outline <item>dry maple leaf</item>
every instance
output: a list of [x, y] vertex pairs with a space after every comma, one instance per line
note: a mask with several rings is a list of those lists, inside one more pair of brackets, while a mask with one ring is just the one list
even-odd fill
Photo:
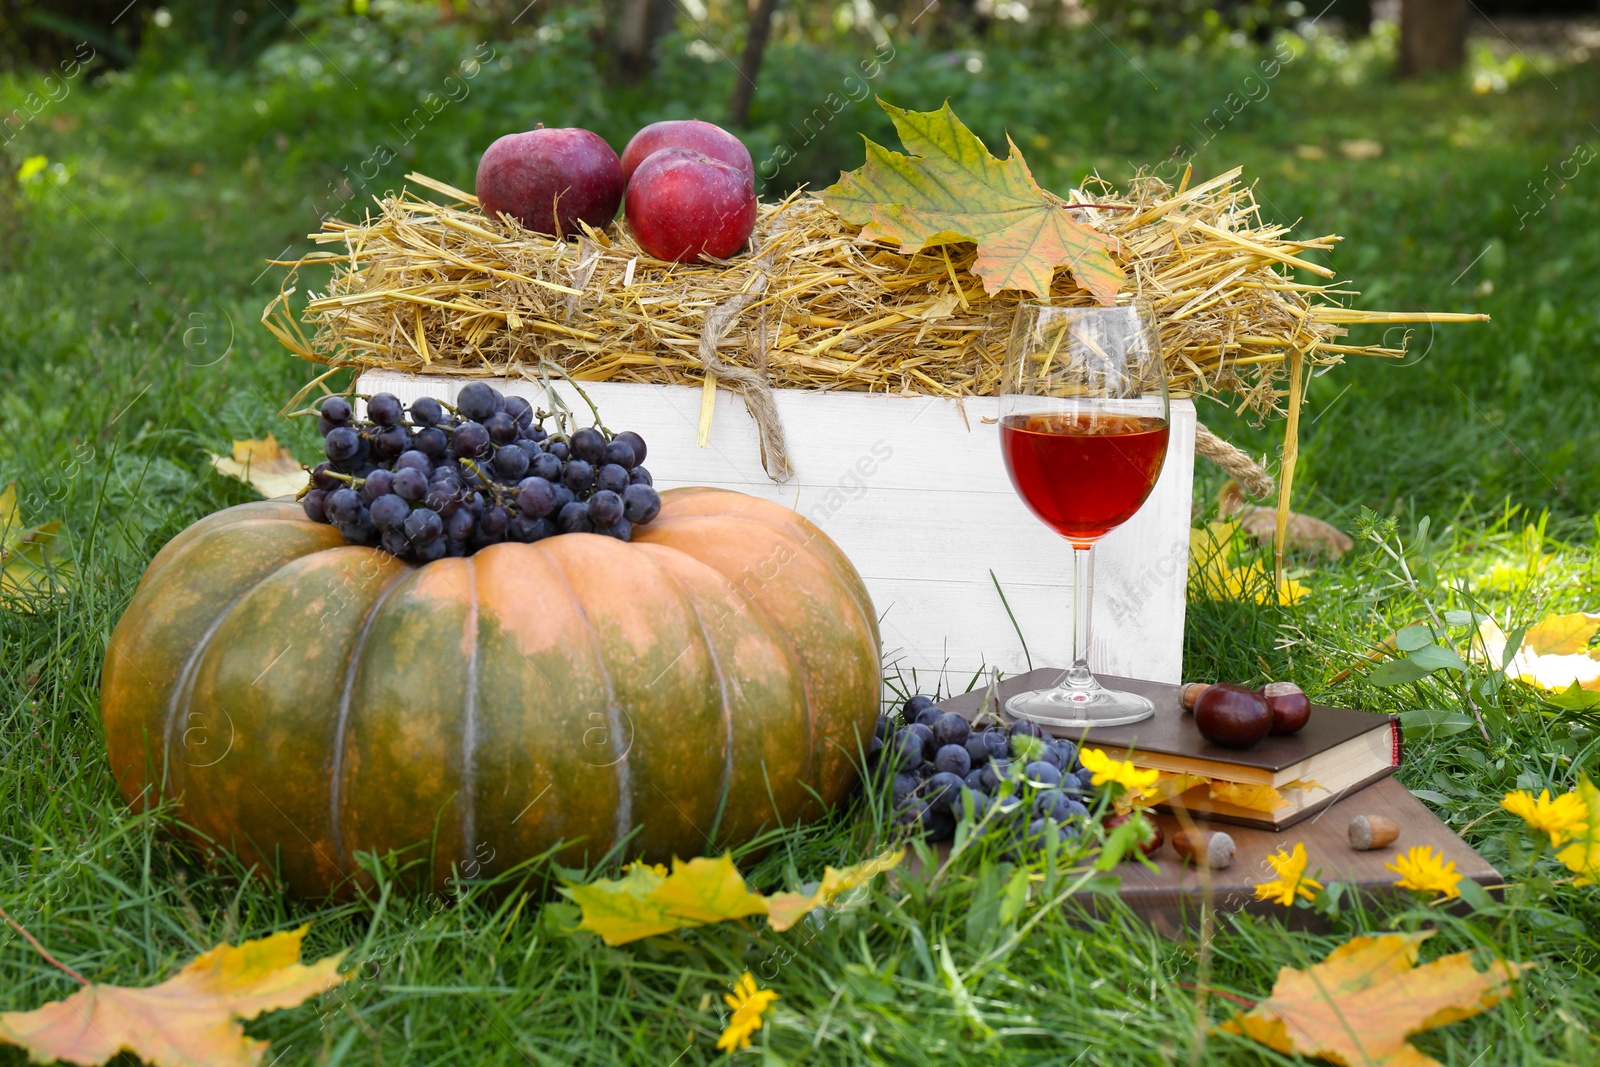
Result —
[[1528, 966], [1497, 959], [1482, 973], [1474, 968], [1470, 952], [1455, 953], [1417, 968], [1418, 948], [1434, 931], [1357, 938], [1333, 950], [1324, 961], [1301, 971], [1286, 967], [1280, 970], [1270, 998], [1220, 1026], [1221, 1030], [1240, 1034], [1283, 1053], [1320, 1057], [1348, 1067], [1442, 1067], [1407, 1042], [1410, 1035], [1476, 1015], [1500, 1002], [1508, 993], [1511, 981]]
[[868, 882], [879, 873], [897, 867], [904, 858], [905, 848], [898, 848], [841, 870], [827, 867], [817, 890], [811, 893], [794, 893], [780, 892], [767, 897], [770, 927], [777, 931], [787, 930], [813, 909], [831, 904], [839, 895]]
[[1591, 647], [1600, 632], [1600, 613], [1550, 614], [1526, 630], [1519, 648], [1507, 663], [1505, 655], [1506, 635], [1491, 617], [1480, 622], [1479, 635], [1485, 654], [1491, 665], [1505, 664], [1506, 677], [1526, 683], [1550, 694], [1547, 699], [1560, 706], [1577, 709], [1588, 708], [1600, 703], [1600, 647]]
[[99, 1065], [126, 1050], [155, 1067], [250, 1067], [260, 1062], [268, 1043], [246, 1037], [241, 1022], [273, 1010], [292, 1007], [347, 980], [338, 970], [343, 952], [307, 966], [297, 962], [306, 927], [233, 946], [222, 945], [200, 955], [167, 981], [151, 987], [128, 988], [92, 982], [67, 998], [28, 1012], [0, 1012], [0, 1042], [19, 1045], [39, 1062], [63, 1061], [80, 1065]]
[[0, 602], [13, 609], [30, 611], [27, 596], [61, 589], [71, 569], [69, 562], [57, 558], [59, 548], [58, 535], [61, 523], [53, 522], [29, 527], [22, 524], [14, 483], [0, 491]]
[[927, 246], [968, 241], [978, 245], [973, 269], [990, 295], [1006, 288], [1049, 296], [1056, 268], [1066, 266], [1075, 280], [1101, 304], [1110, 305], [1124, 281], [1124, 273], [1108, 253], [1119, 248], [1117, 240], [1073, 218], [1077, 210], [1039, 186], [1018, 149], [1007, 137], [1008, 158], [997, 160], [946, 104], [937, 112], [920, 113], [900, 109], [878, 100], [890, 116], [909, 155], [893, 152], [867, 139], [865, 166], [841, 175], [840, 181], [823, 192], [823, 204], [848, 222], [863, 226], [863, 239], [896, 241], [903, 252], [913, 253]]
[[232, 457], [210, 456], [213, 466], [222, 474], [249, 483], [266, 499], [297, 495], [309, 482], [309, 474], [288, 449], [281, 446], [270, 433], [266, 438], [232, 442]]
[[[1353, 541], [1347, 534], [1325, 521], [1311, 516], [1291, 511], [1286, 532], [1286, 547], [1291, 550], [1303, 550], [1337, 559], [1353, 547]], [[1276, 509], [1248, 504], [1237, 481], [1229, 479], [1218, 493], [1219, 513], [1224, 517], [1236, 517], [1237, 525], [1263, 545], [1269, 544], [1276, 538]]]

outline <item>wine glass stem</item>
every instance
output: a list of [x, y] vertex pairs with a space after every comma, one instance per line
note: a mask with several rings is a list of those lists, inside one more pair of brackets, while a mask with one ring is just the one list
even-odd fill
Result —
[[1065, 685], [1077, 689], [1096, 688], [1097, 684], [1088, 665], [1088, 658], [1093, 590], [1093, 557], [1094, 543], [1074, 546], [1074, 596], [1073, 601], [1074, 623], [1073, 627], [1074, 647], [1073, 663], [1066, 676]]

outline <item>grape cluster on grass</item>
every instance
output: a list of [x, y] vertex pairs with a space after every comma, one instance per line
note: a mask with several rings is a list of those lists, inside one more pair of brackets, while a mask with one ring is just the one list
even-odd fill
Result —
[[425, 563], [448, 556], [462, 556], [504, 541], [530, 543], [563, 533], [591, 532], [629, 541], [634, 527], [650, 522], [660, 512], [661, 500], [643, 463], [648, 450], [641, 436], [628, 430], [609, 436], [599, 427], [551, 434], [526, 399], [505, 395], [483, 382], [462, 387], [453, 408], [427, 396], [406, 407], [393, 394], [379, 393], [368, 398], [366, 420], [357, 419], [349, 401], [340, 395], [326, 398], [317, 410], [327, 459], [312, 471], [312, 486], [301, 499], [307, 517], [336, 526], [348, 543], [376, 546], [411, 562]]
[[[981, 832], [1005, 836], [1015, 848], [1039, 848], [1052, 836], [1058, 841], [1079, 835], [1089, 820], [1096, 791], [1072, 741], [1048, 737], [1037, 725], [1026, 721], [976, 728], [960, 714], [941, 711], [927, 695], [914, 695], [902, 708], [903, 726], [887, 715], [881, 715], [868, 755], [887, 762], [882, 774], [891, 782], [896, 823], [935, 842], [950, 840], [961, 817], [969, 818]], [[996, 817], [984, 821], [992, 809]]]

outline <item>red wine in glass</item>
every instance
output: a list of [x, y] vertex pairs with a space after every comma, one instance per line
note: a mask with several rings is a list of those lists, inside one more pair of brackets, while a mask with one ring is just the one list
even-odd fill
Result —
[[1103, 413], [1012, 414], [1001, 420], [1002, 451], [1014, 486], [1033, 514], [1075, 544], [1092, 542], [1128, 520], [1145, 501], [1159, 477], [1168, 445], [1168, 427], [1165, 420], [1152, 416]]

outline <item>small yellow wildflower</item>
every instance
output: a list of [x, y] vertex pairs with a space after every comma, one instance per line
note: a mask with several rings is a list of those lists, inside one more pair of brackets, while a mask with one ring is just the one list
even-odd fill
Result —
[[1506, 795], [1501, 802], [1503, 808], [1523, 819], [1533, 830], [1547, 834], [1553, 847], [1560, 847], [1568, 838], [1582, 834], [1587, 823], [1587, 811], [1581, 798], [1576, 793], [1568, 792], [1552, 799], [1548, 790], [1543, 790], [1536, 799], [1529, 791], [1519, 790]]
[[735, 985], [733, 993], [724, 995], [724, 999], [733, 1013], [717, 1042], [717, 1048], [725, 1050], [731, 1054], [738, 1049], [750, 1047], [751, 1043], [750, 1035], [762, 1026], [761, 1016], [771, 1002], [780, 998], [773, 990], [758, 990], [753, 977], [747, 970]]
[[1394, 884], [1401, 888], [1436, 894], [1448, 899], [1459, 897], [1458, 884], [1462, 878], [1453, 861], [1445, 862], [1442, 852], [1437, 852], [1430, 846], [1415, 846], [1402, 855], [1397, 855], [1394, 862], [1385, 866], [1401, 876]]
[[1582, 804], [1587, 816], [1573, 834], [1573, 841], [1558, 851], [1555, 857], [1579, 877], [1573, 883], [1578, 886], [1590, 885], [1600, 881], [1600, 791], [1585, 773], [1581, 775], [1572, 795]]
[[1141, 792], [1156, 784], [1160, 777], [1159, 770], [1137, 768], [1131, 762], [1114, 759], [1101, 750], [1086, 748], [1079, 753], [1081, 764], [1092, 772], [1092, 786], [1099, 787], [1111, 782], [1120, 785], [1133, 792]]
[[1280, 849], [1266, 859], [1278, 878], [1258, 884], [1254, 887], [1257, 900], [1272, 900], [1286, 907], [1292, 906], [1297, 896], [1310, 900], [1315, 899], [1315, 891], [1323, 888], [1321, 883], [1305, 876], [1308, 857], [1303, 843], [1297, 843], [1291, 853]]

